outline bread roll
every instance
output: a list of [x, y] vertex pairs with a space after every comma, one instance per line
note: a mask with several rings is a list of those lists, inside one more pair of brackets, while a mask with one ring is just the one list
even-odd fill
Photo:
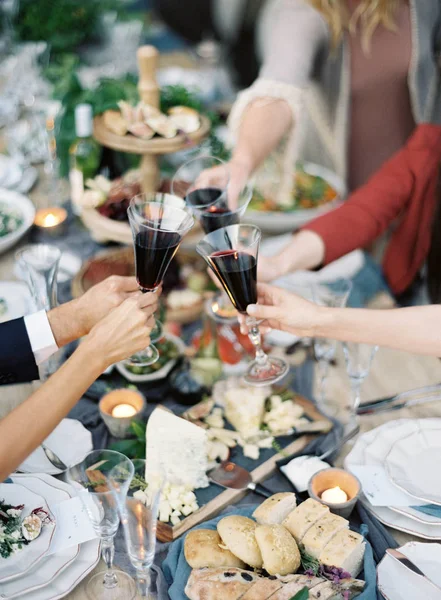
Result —
[[282, 524], [286, 527], [296, 540], [298, 544], [302, 539], [310, 527], [316, 523], [319, 519], [329, 512], [329, 508], [326, 506], [310, 498], [301, 504], [289, 514]]
[[255, 535], [263, 560], [263, 568], [271, 575], [285, 575], [296, 572], [301, 565], [300, 553], [296, 542], [286, 528], [281, 525], [276, 524], [272, 525], [261, 525], [256, 528]]
[[245, 564], [228, 550], [221, 548], [222, 540], [216, 530], [198, 529], [187, 534], [184, 544], [184, 555], [189, 565], [194, 569], [224, 567], [233, 567], [244, 568]]
[[275, 494], [263, 502], [254, 512], [252, 516], [260, 525], [281, 524], [285, 519], [296, 507], [296, 497], [294, 493], [290, 493], [279, 493]]
[[255, 536], [256, 523], [252, 520], [246, 517], [240, 516], [226, 516], [218, 522], [217, 529], [224, 545], [238, 558], [251, 567], [258, 568], [262, 568], [262, 558]]
[[260, 578], [251, 572], [235, 568], [229, 569], [217, 568], [215, 569], [194, 569], [191, 573], [185, 588], [185, 593], [190, 600], [237, 600]]
[[335, 535], [322, 551], [319, 557], [320, 562], [325, 565], [341, 568], [350, 573], [352, 577], [357, 577], [362, 568], [365, 550], [365, 545], [363, 536], [355, 532], [344, 529]]
[[328, 513], [321, 518], [311, 527], [308, 530], [301, 541], [306, 552], [311, 556], [318, 559], [325, 547], [337, 533], [343, 529], [348, 529], [349, 525], [348, 521], [342, 517], [331, 513]]
[[261, 578], [253, 584], [240, 600], [260, 600], [268, 598], [273, 597], [273, 594], [283, 586], [283, 583], [276, 578], [271, 579], [267, 578]]

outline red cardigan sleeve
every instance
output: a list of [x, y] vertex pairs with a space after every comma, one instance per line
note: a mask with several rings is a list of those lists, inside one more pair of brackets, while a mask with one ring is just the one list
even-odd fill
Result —
[[414, 183], [414, 177], [409, 162], [409, 148], [407, 144], [403, 149], [396, 154], [375, 173], [366, 184], [351, 194], [342, 206], [317, 218], [302, 228], [308, 230], [316, 232], [323, 240], [325, 245], [325, 254], [324, 263], [327, 264], [356, 249], [366, 247], [385, 231], [388, 227], [404, 210], [411, 197]]

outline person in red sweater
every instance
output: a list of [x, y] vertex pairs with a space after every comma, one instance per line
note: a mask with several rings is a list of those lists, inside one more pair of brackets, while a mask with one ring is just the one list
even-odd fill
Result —
[[275, 257], [268, 258], [260, 257], [258, 276], [260, 282], [267, 282], [299, 269], [312, 269], [329, 263], [357, 248], [366, 248], [393, 224], [397, 222], [384, 255], [383, 266], [384, 275], [392, 291], [398, 296], [407, 290], [427, 260], [429, 291], [433, 301], [441, 301], [441, 194], [437, 194], [440, 184], [441, 146], [441, 126], [423, 123], [415, 129], [405, 146], [390, 159], [371, 177], [367, 183], [358, 189], [338, 208], [312, 221], [295, 234], [289, 244]]

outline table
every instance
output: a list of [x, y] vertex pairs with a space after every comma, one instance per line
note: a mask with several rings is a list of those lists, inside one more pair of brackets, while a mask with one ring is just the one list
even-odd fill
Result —
[[[366, 401], [388, 396], [417, 387], [441, 382], [441, 361], [434, 357], [425, 357], [383, 348], [378, 351], [373, 363], [372, 370], [362, 390], [362, 400]], [[402, 410], [361, 417], [360, 422], [362, 432], [367, 431], [387, 421], [402, 418], [441, 417], [441, 402], [417, 406]], [[30, 396], [34, 389], [41, 384], [37, 383], [1, 387], [0, 419], [13, 408]], [[349, 386], [343, 360], [339, 357], [338, 364], [331, 368], [327, 386], [328, 394], [337, 397], [349, 394]], [[16, 280], [13, 273], [14, 255], [18, 248], [26, 243], [26, 237], [21, 243], [0, 257], [0, 280]], [[41, 183], [29, 194], [37, 208], [45, 205], [46, 200], [41, 191]], [[70, 594], [65, 597], [71, 600], [86, 600], [84, 589], [86, 579]], [[392, 534], [401, 545], [415, 538], [407, 534], [391, 530]], [[350, 451], [350, 445], [345, 445], [336, 464], [341, 465], [345, 455]], [[390, 300], [384, 298], [380, 300], [380, 305], [390, 305]], [[103, 570], [104, 566], [101, 562], [93, 573]], [[43, 176], [42, 169], [39, 176]]]

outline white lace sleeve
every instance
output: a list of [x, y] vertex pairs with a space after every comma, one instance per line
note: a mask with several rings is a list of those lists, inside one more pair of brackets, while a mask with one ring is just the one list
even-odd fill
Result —
[[302, 89], [282, 82], [263, 79], [257, 79], [251, 87], [240, 93], [232, 108], [229, 119], [230, 139], [232, 144], [235, 145], [245, 111], [252, 104], [265, 105], [275, 99], [287, 101], [292, 113], [292, 123], [295, 124], [286, 134], [275, 151], [266, 160], [263, 165], [255, 174], [255, 184], [264, 194], [268, 193], [272, 197], [276, 196], [277, 201], [282, 204], [290, 202], [294, 184], [293, 171], [302, 137], [303, 122], [302, 115], [302, 100], [303, 96]]

